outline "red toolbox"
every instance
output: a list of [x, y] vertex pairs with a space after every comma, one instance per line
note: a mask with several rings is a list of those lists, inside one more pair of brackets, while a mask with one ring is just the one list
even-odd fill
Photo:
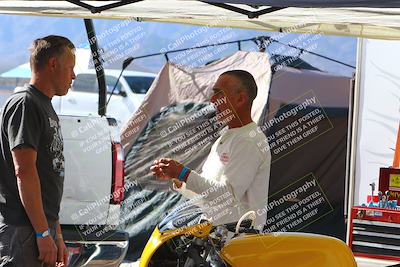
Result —
[[359, 256], [371, 258], [390, 260], [400, 260], [400, 211], [398, 210], [383, 209], [379, 208], [359, 207], [352, 207], [351, 217], [349, 245], [355, 256]]
[[387, 191], [389, 191], [390, 195], [389, 199], [392, 200], [398, 200], [400, 203], [400, 169], [396, 168], [380, 168], [379, 183], [379, 190], [383, 193]]

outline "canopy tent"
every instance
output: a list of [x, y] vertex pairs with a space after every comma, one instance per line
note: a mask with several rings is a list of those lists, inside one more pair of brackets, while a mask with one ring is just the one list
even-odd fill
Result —
[[[400, 39], [400, 1], [371, 1], [367, 0], [349, 1], [319, 1], [315, 0], [307, 1], [280, 1], [276, 0], [264, 1], [207, 1], [220, 3], [207, 3], [203, 1], [183, 0], [174, 0], [114, 1], [79, 1], [75, 0], [63, 1], [24, 1], [0, 1], [0, 14], [65, 17], [77, 17], [81, 18], [130, 20], [198, 25], [205, 25], [209, 27], [226, 27], [265, 31], [300, 33], [318, 33], [334, 35], [384, 39]], [[219, 4], [223, 2], [247, 3], [246, 5], [226, 4]], [[257, 5], [266, 5], [261, 8]]]
[[[323, 205], [318, 206], [318, 215], [290, 230], [317, 233], [343, 238], [345, 231], [344, 217], [345, 203], [346, 139], [348, 99], [351, 83], [349, 77], [339, 77], [313, 70], [313, 67], [305, 62], [298, 65], [292, 62], [297, 68], [284, 67], [272, 73], [267, 53], [238, 51], [234, 54], [205, 66], [196, 68], [188, 68], [167, 62], [150, 89], [138, 111], [125, 126], [121, 137], [126, 151], [125, 165], [125, 180], [139, 185], [125, 192], [125, 198], [130, 200], [121, 205], [123, 228], [130, 233], [131, 245], [129, 259], [134, 260], [139, 257], [143, 248], [155, 226], [166, 213], [181, 203], [183, 199], [173, 191], [169, 190], [170, 183], [158, 180], [148, 172], [153, 160], [162, 157], [172, 157], [192, 169], [199, 171], [221, 129], [215, 122], [215, 115], [207, 104], [210, 98], [212, 86], [219, 74], [230, 69], [241, 68], [249, 71], [254, 75], [259, 89], [257, 97], [253, 103], [252, 116], [271, 142], [275, 140], [274, 133], [282, 131], [304, 116], [315, 122], [316, 114], [326, 113], [326, 118], [317, 122], [314, 126], [316, 130], [309, 134], [296, 144], [290, 145], [287, 140], [287, 149], [277, 151], [275, 146], [271, 150], [272, 158], [269, 196], [273, 199], [278, 199], [294, 188], [312, 173], [319, 184], [318, 189], [326, 195], [326, 200]], [[307, 108], [271, 126], [270, 121], [311, 99], [315, 99], [314, 103], [307, 102]], [[289, 206], [282, 206], [267, 211], [270, 217], [280, 213]], [[275, 223], [267, 224], [268, 229], [281, 229]], [[303, 199], [312, 194], [308, 192], [298, 198]], [[133, 210], [132, 203], [140, 203]], [[265, 205], [266, 202], [260, 199], [260, 204]], [[307, 65], [307, 71], [300, 68]], [[267, 95], [271, 92], [272, 98]]]
[[259, 5], [279, 7], [311, 7], [315, 8], [336, 7], [396, 7], [400, 6], [399, 2], [395, 0], [382, 0], [378, 1], [374, 0], [351, 0], [353, 1], [335, 0], [326, 1], [320, 0], [260, 0], [246, 1], [240, 0], [227, 0], [229, 1], [221, 0], [207, 0], [203, 2], [225, 3], [229, 3]]
[[[271, 71], [268, 55], [264, 53], [239, 51], [232, 55], [203, 67], [191, 68], [167, 62], [158, 75], [138, 110], [126, 125], [121, 135], [126, 154], [125, 161], [125, 181], [131, 181], [140, 186], [130, 188], [125, 194], [125, 200], [121, 208], [123, 227], [130, 234], [131, 244], [131, 250], [130, 260], [134, 260], [139, 256], [156, 224], [164, 217], [166, 211], [170, 211], [180, 203], [181, 197], [176, 192], [169, 190], [170, 183], [158, 180], [148, 172], [152, 162], [156, 159], [162, 157], [171, 157], [199, 172], [214, 142], [218, 137], [223, 124], [217, 123], [215, 110], [209, 101], [212, 94], [212, 86], [220, 74], [226, 71], [239, 68], [249, 71], [254, 75], [258, 88], [258, 93], [252, 108], [252, 119], [258, 122], [268, 99], [268, 91], [271, 78]], [[131, 209], [132, 203], [140, 203], [135, 205], [135, 209]], [[228, 100], [222, 96], [221, 101]], [[265, 201], [259, 202], [265, 205]], [[152, 207], [150, 210], [144, 207]]]
[[212, 93], [212, 86], [222, 72], [238, 68], [249, 71], [255, 77], [259, 90], [252, 109], [252, 117], [254, 121], [258, 121], [262, 113], [265, 102], [268, 97], [268, 92], [267, 88], [270, 81], [271, 72], [268, 57], [265, 53], [237, 51], [234, 55], [212, 63], [206, 66], [192, 69], [183, 67], [168, 63], [164, 66], [148, 91], [141, 105], [136, 112], [124, 126], [122, 130], [121, 139], [123, 145], [126, 150], [130, 148], [146, 125], [153, 116], [159, 113], [161, 108], [174, 104], [189, 102], [202, 103], [210, 100]]
[[[208, 27], [227, 27], [265, 31], [270, 31], [288, 33], [319, 33], [331, 35], [346, 36], [381, 39], [400, 39], [400, 1], [371, 1], [367, 0], [351, 1], [319, 1], [315, 0], [307, 1], [288, 0], [252, 1], [221, 1], [215, 0], [213, 4], [197, 1], [173, 0], [165, 1], [159, 0], [131, 1], [85, 1], [84, 4], [89, 4], [98, 7], [94, 8], [89, 6], [83, 7], [75, 5], [83, 3], [76, 0], [68, 0], [76, 4], [65, 1], [0, 1], [0, 14], [86, 18], [146, 21], [153, 22], [176, 23], [194, 25], [204, 25]], [[356, 146], [357, 126], [359, 111], [359, 102], [360, 86], [357, 80], [360, 73], [357, 73], [354, 97], [353, 121], [351, 123], [351, 162], [348, 173], [354, 177], [354, 167]], [[354, 183], [353, 179], [350, 179], [350, 186], [349, 207], [352, 206]], [[110, 4], [121, 6], [110, 9], [99, 7]], [[255, 7], [259, 5], [268, 5], [274, 8], [262, 7]], [[229, 8], [223, 3], [232, 3]], [[126, 4], [130, 2], [137, 2], [139, 3]], [[242, 5], [236, 3], [246, 3]]]
[[[270, 141], [272, 160], [270, 177], [269, 198], [269, 204], [298, 187], [302, 180], [311, 175], [317, 180], [321, 190], [326, 196], [326, 203], [318, 207], [317, 216], [312, 220], [301, 223], [294, 228], [288, 230], [323, 234], [345, 239], [345, 212], [347, 204], [346, 193], [346, 158], [349, 93], [351, 89], [351, 78], [336, 76], [318, 71], [307, 70], [297, 66], [296, 68], [290, 67], [285, 67], [273, 73], [269, 90], [267, 109], [258, 123]], [[288, 129], [305, 114], [312, 114], [320, 111], [324, 118], [315, 124], [315, 132], [311, 135], [302, 135], [303, 140], [294, 134], [290, 140], [300, 140], [293, 145], [289, 140], [285, 149], [280, 149], [281, 142], [276, 134], [284, 129]], [[278, 118], [306, 100], [314, 98], [318, 100], [299, 115], [295, 115], [265, 129], [274, 118]], [[281, 223], [267, 221], [266, 228], [275, 231], [281, 230]], [[270, 209], [267, 214], [269, 219], [281, 212], [284, 207]], [[309, 126], [314, 119], [300, 124]], [[305, 200], [305, 195], [298, 198]]]

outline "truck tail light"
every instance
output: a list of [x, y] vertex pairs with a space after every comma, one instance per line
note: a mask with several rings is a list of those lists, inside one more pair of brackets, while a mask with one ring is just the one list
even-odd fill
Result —
[[112, 146], [112, 161], [113, 159], [112, 166], [112, 193], [111, 204], [119, 204], [123, 201], [124, 197], [124, 153], [122, 145], [119, 143], [113, 143]]

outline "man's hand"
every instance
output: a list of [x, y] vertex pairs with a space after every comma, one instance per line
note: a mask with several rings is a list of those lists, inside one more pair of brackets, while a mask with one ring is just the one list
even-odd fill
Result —
[[150, 169], [153, 175], [162, 180], [168, 180], [174, 178], [178, 178], [178, 177], [184, 166], [178, 162], [169, 158], [162, 158], [154, 161], [152, 167], [151, 165]]
[[56, 241], [57, 249], [57, 267], [67, 266], [68, 264], [68, 250], [63, 239], [59, 237], [58, 237]]
[[41, 238], [37, 238], [37, 243], [39, 254], [38, 260], [44, 263], [45, 267], [46, 265], [51, 266], [55, 266], [57, 258], [57, 247], [52, 237], [50, 236], [46, 236], [48, 237]]
[[177, 179], [173, 178], [172, 181], [176, 188], [178, 188], [178, 189], [182, 187], [183, 182], [182, 182]]

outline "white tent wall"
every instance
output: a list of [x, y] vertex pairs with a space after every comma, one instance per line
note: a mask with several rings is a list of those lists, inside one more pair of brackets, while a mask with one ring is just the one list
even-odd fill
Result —
[[360, 97], [359, 102], [358, 123], [356, 150], [355, 188], [354, 205], [360, 205], [367, 202], [367, 195], [371, 195], [371, 187], [368, 185], [375, 181], [378, 190], [379, 178], [379, 167], [387, 167], [392, 165], [397, 136], [397, 132], [400, 116], [400, 76], [399, 72], [400, 52], [400, 41], [367, 40], [360, 40], [360, 49], [361, 60], [358, 65], [360, 73], [359, 78], [359, 87]]
[[159, 113], [162, 108], [170, 105], [188, 102], [194, 102], [199, 103], [209, 101], [212, 94], [212, 87], [220, 74], [226, 71], [234, 69], [241, 69], [246, 70], [253, 74], [258, 86], [258, 94], [253, 104], [252, 115], [253, 120], [258, 121], [268, 97], [268, 92], [271, 76], [271, 68], [267, 54], [256, 52], [247, 52], [239, 51], [231, 56], [203, 67], [195, 68], [185, 68], [169, 63], [164, 66], [150, 89], [138, 110], [126, 124], [122, 130], [121, 141], [127, 151], [135, 141], [149, 120], [155, 115]]
[[[400, 109], [400, 77], [398, 70], [400, 41], [358, 39], [357, 70], [354, 92], [351, 145], [351, 150], [349, 162], [349, 183], [348, 213], [354, 205], [360, 205], [367, 202], [367, 195], [371, 195], [371, 188], [369, 184], [376, 182], [376, 196], [379, 183], [379, 168], [392, 165], [396, 143]], [[364, 262], [370, 266], [392, 266], [395, 262]], [[348, 220], [347, 235], [347, 241], [350, 242], [350, 220]], [[359, 266], [364, 266], [359, 260]]]

